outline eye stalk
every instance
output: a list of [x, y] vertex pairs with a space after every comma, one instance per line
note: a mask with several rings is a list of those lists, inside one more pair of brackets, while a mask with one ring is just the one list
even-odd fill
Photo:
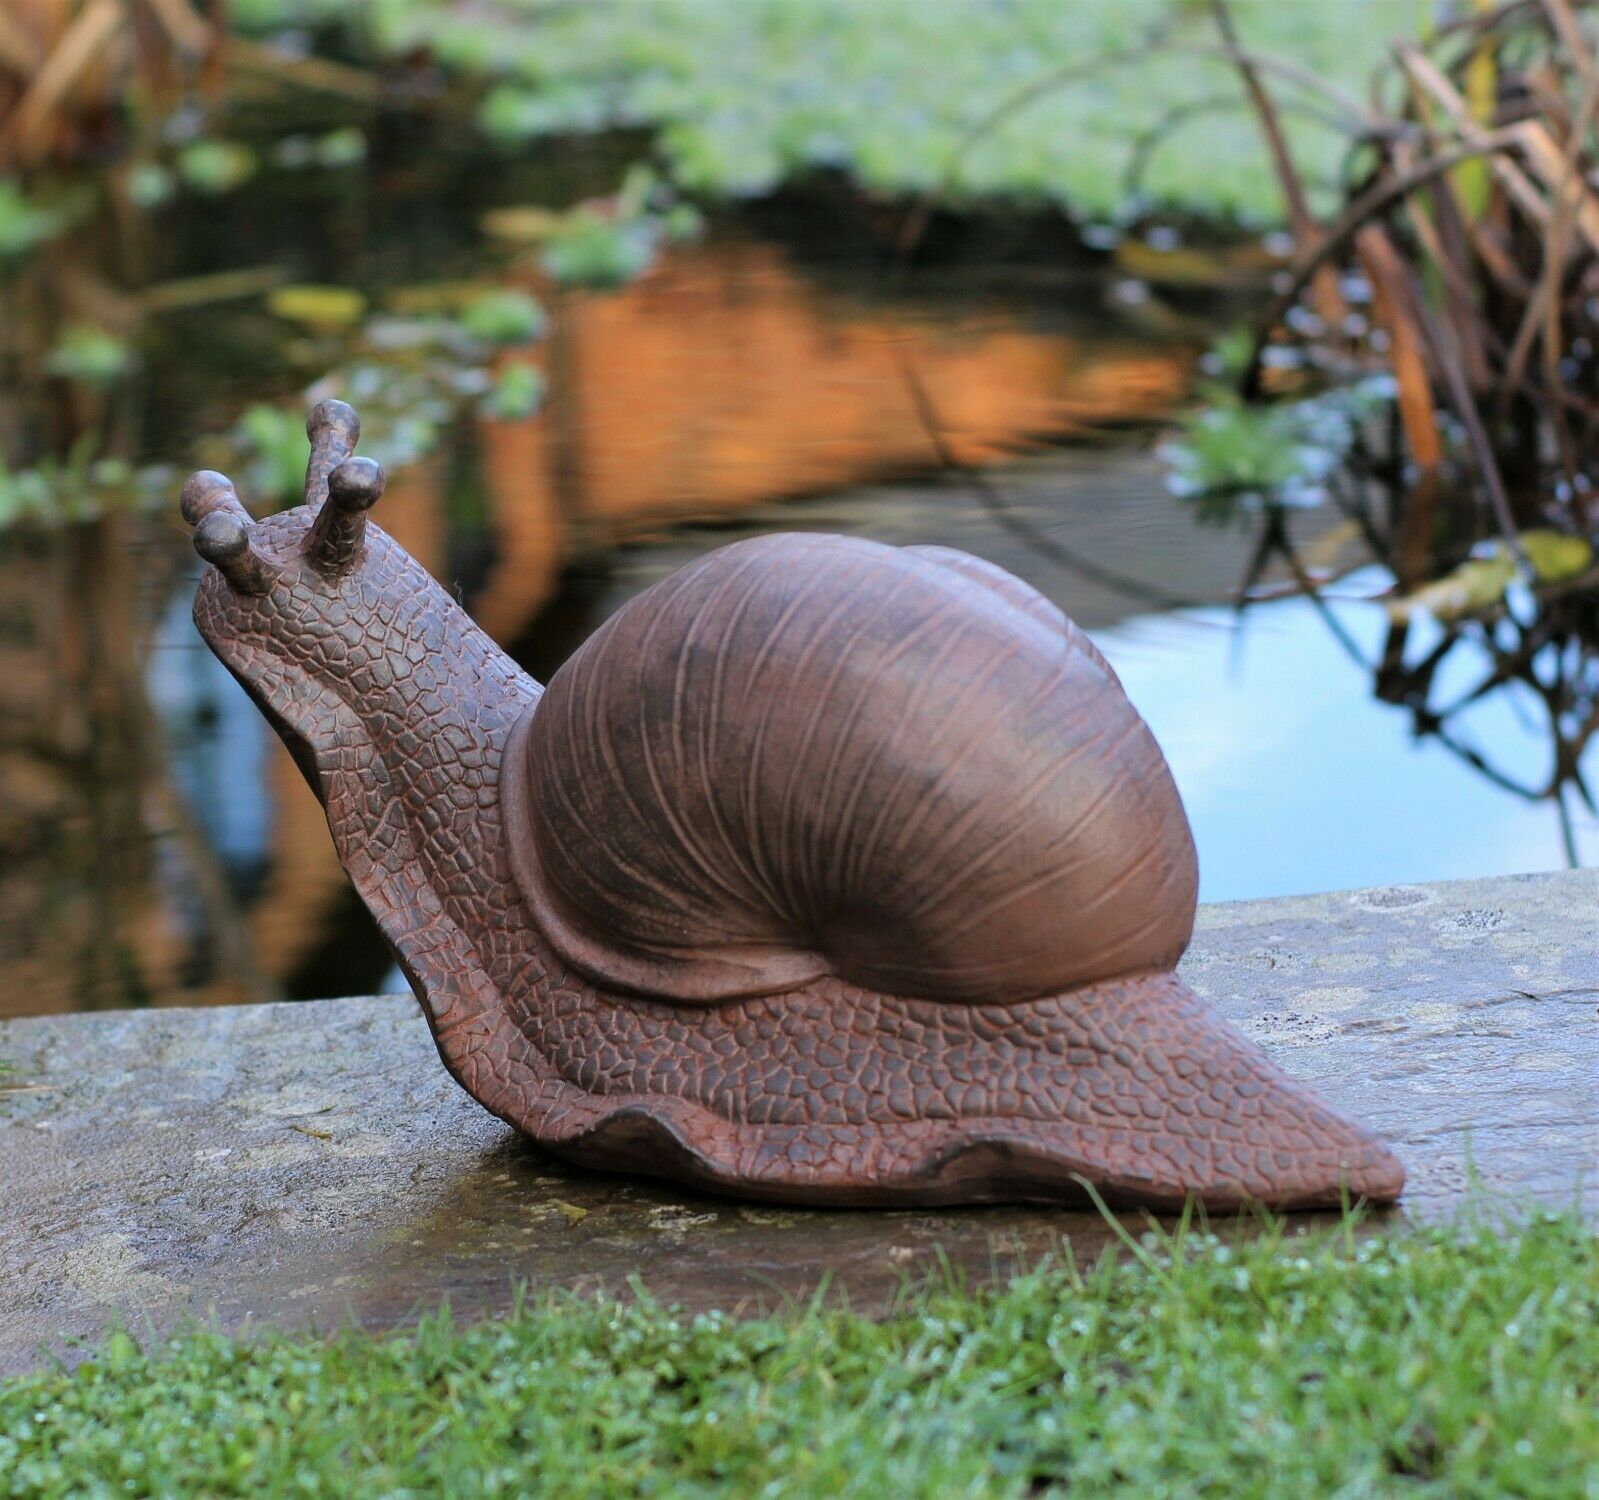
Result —
[[266, 594], [281, 571], [253, 549], [247, 519], [228, 508], [216, 508], [203, 516], [193, 538], [196, 551], [202, 559], [222, 572], [232, 587], [238, 592], [257, 595]]
[[317, 404], [308, 415], [306, 429], [311, 445], [304, 486], [304, 503], [315, 515], [327, 500], [329, 476], [353, 451], [361, 430], [360, 419], [354, 408], [342, 401], [329, 399]]
[[369, 457], [347, 458], [328, 474], [326, 484], [327, 502], [317, 514], [305, 542], [306, 556], [311, 565], [325, 577], [336, 578], [352, 570], [359, 558], [365, 535], [367, 513], [383, 494], [386, 479], [382, 467]]
[[191, 526], [198, 526], [213, 512], [230, 511], [243, 520], [249, 519], [232, 482], [226, 475], [210, 470], [201, 470], [191, 475], [184, 485], [180, 497], [180, 510], [185, 522]]
[[[331, 398], [316, 405], [306, 421], [311, 447], [305, 478], [305, 503], [313, 521], [303, 540], [304, 557], [315, 571], [332, 580], [350, 572], [359, 561], [365, 537], [366, 513], [383, 493], [385, 478], [382, 468], [372, 459], [349, 456], [360, 433], [360, 418], [349, 404]], [[199, 556], [222, 572], [236, 591], [257, 595], [266, 593], [282, 572], [282, 563], [270, 560], [255, 549], [252, 538], [253, 521], [227, 475], [205, 469], [192, 475], [183, 487], [179, 505], [185, 521], [196, 528], [193, 540]]]

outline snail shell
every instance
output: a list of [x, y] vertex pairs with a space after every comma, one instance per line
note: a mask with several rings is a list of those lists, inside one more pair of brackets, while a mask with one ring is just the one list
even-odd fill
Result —
[[632, 599], [565, 664], [513, 734], [500, 789], [510, 855], [521, 891], [541, 929], [567, 962], [603, 987], [698, 1005], [788, 990], [829, 974], [869, 990], [960, 1004], [1023, 1000], [1114, 977], [1173, 968], [1193, 931], [1198, 869], [1187, 819], [1161, 752], [1102, 656], [1060, 610], [1008, 573], [960, 553], [824, 535], [764, 536], [716, 551]]

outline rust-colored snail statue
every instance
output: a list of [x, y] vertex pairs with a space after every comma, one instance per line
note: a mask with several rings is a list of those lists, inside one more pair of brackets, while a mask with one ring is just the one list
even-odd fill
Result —
[[448, 1070], [483, 1105], [562, 1157], [596, 1167], [656, 1174], [747, 1197], [838, 1205], [1080, 1199], [1085, 1181], [1118, 1203], [1304, 1206], [1398, 1196], [1404, 1171], [1382, 1141], [1299, 1086], [1214, 1014], [1173, 973], [1195, 919], [1196, 858], [1185, 814], [1159, 748], [1096, 648], [1053, 604], [1001, 569], [956, 552], [820, 535], [773, 535], [731, 545], [695, 562], [627, 603], [541, 689], [509, 660], [410, 556], [366, 517], [384, 487], [381, 468], [352, 454], [359, 422], [342, 402], [313, 410], [305, 506], [253, 522], [224, 476], [201, 472], [184, 486], [183, 510], [206, 562], [194, 609], [201, 633], [283, 736], [324, 805], [340, 858], [417, 992]]

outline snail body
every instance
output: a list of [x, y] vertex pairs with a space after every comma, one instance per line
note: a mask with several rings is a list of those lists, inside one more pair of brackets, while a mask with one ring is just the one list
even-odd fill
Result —
[[313, 412], [306, 506], [253, 523], [221, 475], [195, 475], [183, 505], [207, 562], [194, 607], [201, 634], [271, 719], [324, 804], [339, 856], [418, 995], [447, 1068], [485, 1106], [551, 1150], [588, 1166], [659, 1174], [742, 1196], [819, 1204], [1078, 1199], [1086, 1181], [1117, 1202], [1305, 1206], [1398, 1196], [1404, 1172], [1383, 1142], [1299, 1086], [1202, 1003], [1173, 972], [1192, 932], [1198, 875], [1188, 823], [1160, 750], [1095, 647], [1054, 605], [1002, 570], [959, 553], [816, 535], [762, 537], [713, 552], [625, 604], [541, 689], [506, 657], [402, 548], [367, 519], [382, 471], [350, 455], [359, 427], [349, 407], [327, 402]]

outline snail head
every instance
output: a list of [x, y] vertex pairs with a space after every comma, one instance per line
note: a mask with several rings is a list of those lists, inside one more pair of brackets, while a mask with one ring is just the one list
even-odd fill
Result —
[[244, 507], [231, 480], [211, 470], [193, 474], [183, 487], [180, 504], [197, 552], [208, 565], [196, 592], [195, 620], [206, 641], [291, 741], [327, 721], [327, 708], [357, 663], [383, 653], [382, 623], [435, 584], [397, 543], [368, 521], [368, 513], [382, 495], [386, 478], [379, 463], [352, 453], [361, 428], [356, 412], [345, 403], [329, 399], [314, 407], [306, 424], [311, 443], [302, 505], [255, 521]]

